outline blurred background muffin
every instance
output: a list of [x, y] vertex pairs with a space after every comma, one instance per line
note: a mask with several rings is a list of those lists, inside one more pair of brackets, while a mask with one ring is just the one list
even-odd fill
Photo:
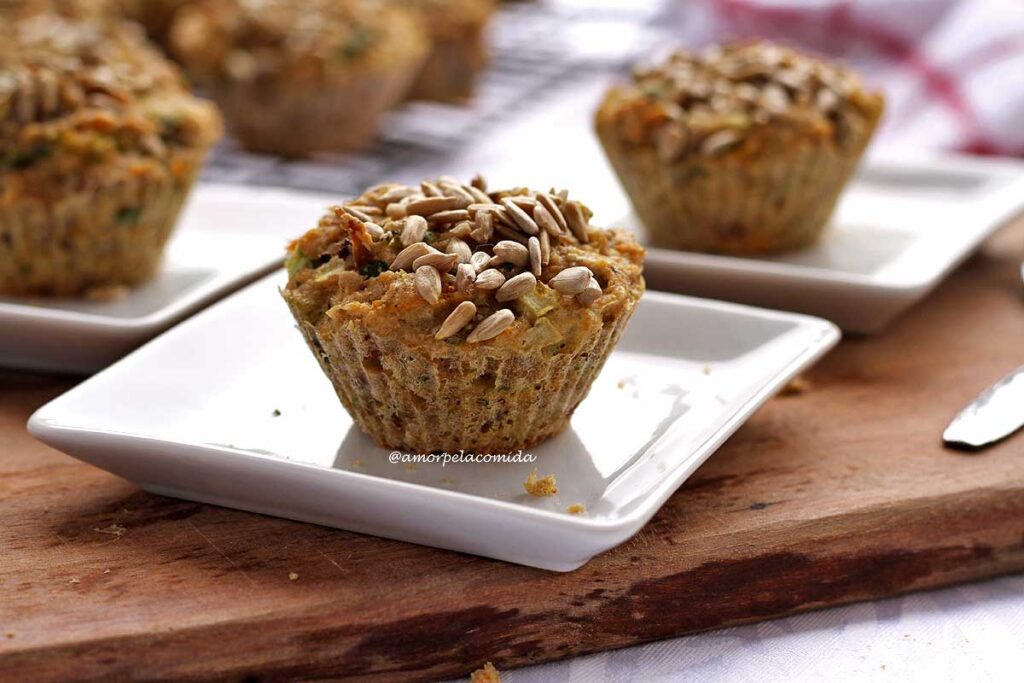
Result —
[[429, 55], [413, 84], [409, 97], [413, 99], [444, 101], [459, 101], [472, 95], [478, 77], [488, 63], [488, 52], [485, 32], [496, 7], [493, 0], [405, 0], [397, 3], [417, 11], [432, 44]]
[[373, 141], [382, 113], [404, 98], [426, 55], [428, 44], [413, 15], [396, 5], [365, 0], [201, 0], [183, 7], [175, 14], [170, 39], [173, 54], [182, 62], [190, 76], [218, 101], [233, 132], [248, 150], [290, 156], [303, 156], [316, 151], [334, 151], [364, 148]]
[[177, 216], [208, 151], [220, 134], [220, 119], [214, 106], [189, 94], [177, 69], [147, 43], [136, 25], [127, 22], [67, 18], [50, 12], [12, 19], [0, 48], [0, 292], [7, 294], [76, 295], [98, 287], [137, 285], [153, 275]]
[[596, 116], [597, 132], [605, 151], [656, 246], [688, 250], [745, 254], [777, 251], [807, 246], [819, 237], [875, 129], [883, 109], [883, 96], [867, 90], [856, 75], [839, 65], [778, 45], [758, 42], [705, 49], [701, 54], [680, 50], [658, 67], [635, 70], [631, 83], [609, 90]]

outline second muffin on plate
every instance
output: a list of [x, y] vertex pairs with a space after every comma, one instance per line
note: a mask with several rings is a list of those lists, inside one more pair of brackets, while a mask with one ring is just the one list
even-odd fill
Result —
[[590, 210], [564, 193], [535, 192], [524, 187], [490, 192], [482, 180], [467, 184], [444, 178], [415, 187], [381, 185], [334, 209], [289, 248], [287, 286], [282, 292], [309, 346], [357, 424], [383, 446], [419, 453], [450, 452], [499, 453], [528, 447], [564, 429], [617, 341], [644, 291], [642, 249], [627, 232], [590, 227]]
[[148, 280], [156, 271], [179, 212], [211, 146], [220, 135], [221, 122], [214, 106], [188, 93], [178, 70], [145, 41], [138, 26], [127, 22], [69, 19], [53, 14], [43, 13], [12, 20], [0, 45], [0, 294], [69, 296], [118, 290]]
[[679, 51], [658, 67], [636, 71], [631, 83], [609, 90], [597, 113], [596, 128], [602, 144], [655, 246], [696, 251], [748, 254], [787, 250], [809, 245], [819, 237], [874, 130], [884, 107], [881, 95], [867, 90], [854, 73], [836, 64], [769, 43], [752, 43], [710, 48], [699, 54]]
[[372, 143], [384, 111], [403, 99], [426, 56], [429, 44], [413, 15], [397, 5], [366, 0], [200, 0], [177, 11], [170, 35], [171, 49], [193, 79], [208, 90], [221, 107], [232, 131], [248, 150], [300, 157], [318, 151], [340, 151], [367, 147]]

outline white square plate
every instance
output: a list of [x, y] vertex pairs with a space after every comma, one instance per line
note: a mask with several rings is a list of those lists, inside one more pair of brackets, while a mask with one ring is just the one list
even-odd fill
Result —
[[[818, 244], [804, 250], [770, 257], [742, 258], [649, 248], [645, 269], [648, 283], [653, 288], [817, 315], [833, 321], [848, 332], [877, 333], [903, 311], [925, 296], [988, 236], [1024, 207], [1024, 164], [1014, 161], [940, 156], [915, 159], [867, 160], [845, 193], [829, 230]], [[624, 222], [645, 238], [641, 222], [629, 217]]]
[[88, 373], [103, 367], [210, 302], [280, 266], [287, 240], [314, 225], [329, 201], [321, 196], [275, 190], [202, 184], [195, 189], [184, 210], [157, 277], [117, 301], [105, 302], [65, 299], [0, 299], [0, 366], [44, 370]]
[[[304, 343], [276, 289], [284, 278], [279, 271], [210, 307], [40, 409], [29, 421], [29, 430], [46, 443], [158, 493], [481, 555], [566, 572], [634, 535], [678, 487], [759, 406], [839, 340], [836, 326], [818, 319], [648, 291], [619, 344], [566, 431], [533, 450], [541, 474], [555, 473], [560, 491], [554, 497], [527, 497], [522, 485], [534, 463], [421, 464], [413, 468], [391, 463], [388, 451], [378, 447], [355, 427]], [[566, 508], [578, 502], [587, 507], [584, 515], [569, 515]]]

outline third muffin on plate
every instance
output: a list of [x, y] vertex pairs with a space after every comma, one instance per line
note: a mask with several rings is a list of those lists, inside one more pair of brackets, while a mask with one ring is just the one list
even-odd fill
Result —
[[196, 82], [209, 90], [220, 106], [234, 134], [249, 150], [302, 157], [312, 152], [357, 149], [372, 144], [383, 112], [404, 98], [427, 53], [428, 42], [414, 16], [397, 5], [369, 0], [200, 0], [178, 10], [171, 28], [170, 48]]
[[563, 192], [535, 192], [523, 187], [490, 191], [480, 178], [470, 185], [444, 178], [415, 187], [381, 185], [334, 209], [289, 248], [289, 280], [283, 294], [307, 342], [355, 422], [381, 445], [416, 453], [453, 452], [499, 453], [527, 447], [563, 430], [617, 341], [644, 291], [641, 249], [628, 232], [592, 228], [589, 209]]
[[819, 237], [874, 131], [883, 109], [883, 96], [866, 88], [856, 75], [842, 66], [770, 43], [751, 43], [710, 48], [699, 54], [679, 50], [658, 67], [636, 71], [631, 83], [609, 90], [597, 113], [596, 128], [603, 146], [655, 246], [696, 251], [745, 254], [779, 251], [807, 246]]

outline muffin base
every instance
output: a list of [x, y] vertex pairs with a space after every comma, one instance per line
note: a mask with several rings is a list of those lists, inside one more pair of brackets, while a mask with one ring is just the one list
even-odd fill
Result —
[[797, 249], [814, 243], [823, 233], [845, 186], [856, 168], [867, 141], [853, 149], [841, 150], [828, 143], [795, 139], [766, 150], [756, 159], [727, 154], [720, 158], [689, 156], [670, 164], [659, 159], [653, 147], [622, 143], [614, 131], [599, 126], [598, 134], [607, 155], [648, 232], [650, 245], [671, 249], [734, 254], [755, 254]]
[[26, 197], [0, 203], [0, 294], [20, 296], [78, 296], [96, 288], [116, 286], [135, 286], [151, 278], [158, 269], [164, 248], [201, 166], [206, 151], [187, 151], [173, 155], [165, 172], [136, 176], [91, 188], [88, 183], [54, 202]]
[[468, 98], [473, 95], [478, 77], [487, 65], [488, 55], [483, 36], [484, 25], [482, 25], [474, 32], [460, 39], [449, 42], [439, 42], [435, 44], [427, 60], [417, 76], [407, 97], [411, 100], [424, 100], [446, 102], [457, 102]]
[[290, 157], [303, 157], [318, 151], [349, 151], [367, 148], [374, 142], [382, 114], [402, 100], [417, 69], [404, 67], [391, 74], [370, 73], [359, 75], [344, 83], [323, 84], [312, 87], [269, 86], [263, 83], [242, 83], [222, 84], [212, 88], [212, 95], [220, 107], [233, 133], [247, 150]]
[[[549, 355], [542, 348], [526, 351], [506, 347], [489, 349], [484, 342], [471, 353], [456, 345], [410, 347], [391, 337], [382, 337], [356, 319], [321, 324], [319, 328], [305, 321], [298, 326], [338, 396], [359, 427], [383, 447], [414, 453], [454, 452], [481, 453], [507, 453], [530, 447], [563, 430], [617, 343], [635, 307], [635, 300], [604, 322], [599, 334], [583, 339], [575, 349]], [[292, 307], [293, 314], [301, 320], [299, 311]]]

